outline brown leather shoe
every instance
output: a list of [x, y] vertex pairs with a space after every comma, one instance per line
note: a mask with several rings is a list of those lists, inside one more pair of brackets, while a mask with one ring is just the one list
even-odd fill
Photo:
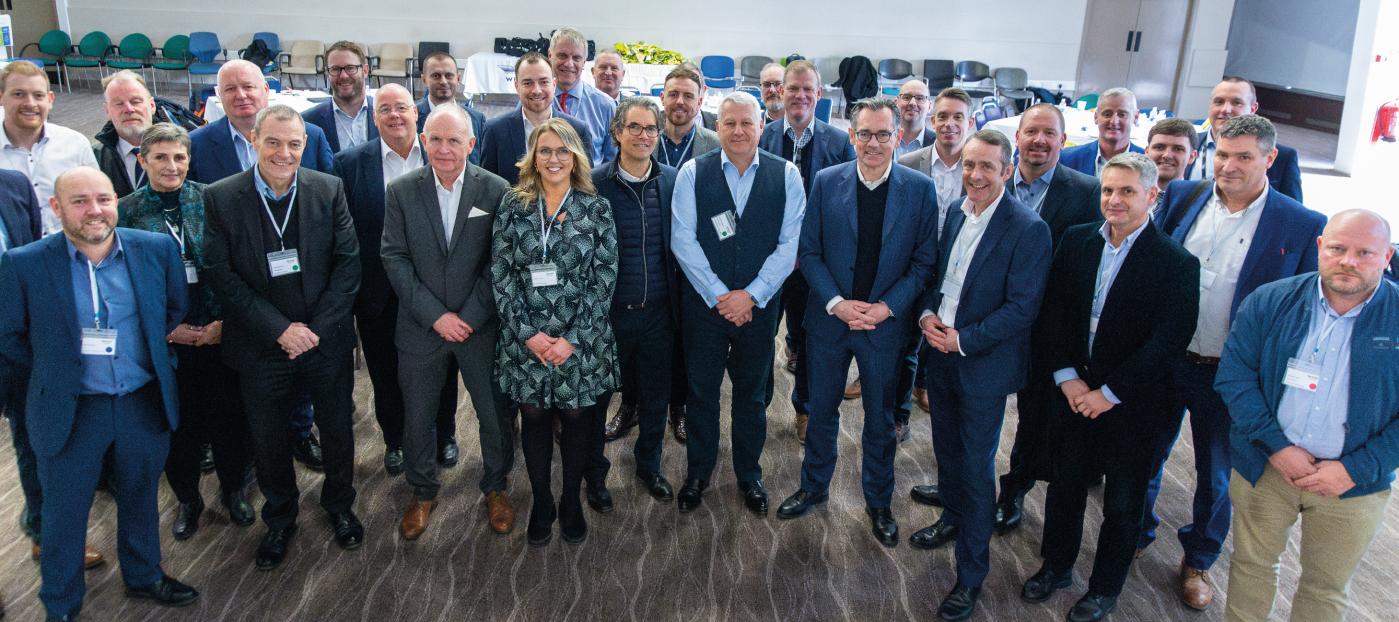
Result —
[[856, 399], [862, 395], [861, 382], [859, 376], [855, 380], [848, 384], [844, 391], [844, 399], [849, 400]]
[[[105, 560], [104, 556], [94, 548], [90, 546], [85, 546], [84, 551], [84, 569], [92, 569], [103, 564]], [[31, 546], [31, 559], [35, 561], [39, 561], [41, 556], [41, 547], [37, 544]]]
[[1192, 568], [1182, 563], [1180, 568], [1181, 586], [1181, 598], [1183, 603], [1190, 608], [1200, 610], [1206, 609], [1212, 602], [1214, 589], [1206, 570]]
[[418, 539], [426, 529], [429, 517], [436, 504], [435, 500], [412, 502], [403, 515], [400, 526], [400, 532], [403, 538], [410, 541]]
[[794, 425], [796, 436], [799, 442], [804, 444], [806, 439], [809, 415], [799, 413], [795, 415]]
[[508, 499], [503, 491], [493, 491], [486, 494], [488, 522], [493, 531], [499, 534], [508, 534], [513, 528], [515, 520], [515, 513]]
[[913, 400], [917, 407], [929, 414], [931, 411], [926, 389], [921, 387], [915, 387], [912, 391]]

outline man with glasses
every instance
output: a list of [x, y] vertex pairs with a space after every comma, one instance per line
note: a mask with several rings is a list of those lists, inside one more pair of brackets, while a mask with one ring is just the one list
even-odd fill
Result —
[[519, 172], [517, 164], [526, 151], [526, 139], [535, 126], [556, 115], [569, 123], [586, 145], [592, 142], [587, 124], [576, 118], [556, 111], [553, 106], [555, 87], [552, 69], [547, 58], [536, 52], [529, 52], [516, 61], [514, 86], [521, 104], [516, 109], [488, 121], [480, 135], [481, 167], [503, 178], [512, 185], [518, 182]]
[[900, 157], [932, 144], [937, 136], [931, 128], [926, 127], [930, 96], [928, 86], [920, 80], [915, 79], [904, 83], [896, 99], [899, 112], [899, 142], [895, 152], [895, 157]]
[[[417, 102], [417, 132], [422, 134], [428, 115], [439, 105], [450, 103], [457, 103], [466, 110], [474, 131], [479, 134], [484, 129], [486, 122], [485, 116], [473, 106], [469, 96], [457, 101], [457, 95], [461, 93], [461, 72], [456, 63], [456, 59], [446, 52], [438, 50], [428, 55], [422, 62], [421, 77], [427, 93]], [[475, 165], [480, 165], [481, 149], [472, 149], [468, 160]]]
[[581, 79], [582, 72], [588, 53], [587, 40], [578, 30], [565, 27], [555, 31], [550, 40], [548, 59], [553, 68], [556, 90], [551, 101], [555, 111], [572, 116], [585, 124], [590, 130], [589, 136], [581, 136], [590, 147], [589, 153], [593, 162], [600, 163], [614, 160], [617, 155], [617, 148], [609, 138], [609, 129], [616, 106], [614, 99]]
[[764, 66], [760, 73], [760, 89], [762, 102], [765, 108], [765, 113], [763, 118], [765, 125], [783, 119], [784, 115], [782, 100], [784, 67], [780, 63], [773, 62]]
[[378, 132], [373, 120], [374, 98], [366, 95], [365, 89], [369, 71], [363, 50], [357, 43], [341, 40], [331, 45], [326, 54], [326, 79], [332, 90], [332, 99], [316, 105], [302, 114], [304, 120], [309, 124], [319, 127], [325, 134], [334, 153], [377, 138]]

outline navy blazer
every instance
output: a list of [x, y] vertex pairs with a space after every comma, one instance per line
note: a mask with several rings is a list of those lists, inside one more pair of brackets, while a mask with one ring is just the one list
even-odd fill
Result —
[[[805, 190], [809, 196], [817, 173], [830, 166], [855, 160], [855, 153], [847, 132], [836, 128], [825, 122], [812, 118], [812, 148], [811, 175], [804, 180]], [[766, 125], [759, 140], [759, 148], [779, 157], [783, 157], [783, 139], [785, 122], [774, 122]]]
[[[894, 164], [887, 182], [889, 186], [883, 221], [879, 258], [869, 302], [881, 301], [888, 305], [895, 319], [881, 323], [871, 337], [887, 339], [891, 347], [901, 347], [909, 338], [903, 329], [914, 316], [914, 308], [932, 275], [937, 258], [937, 197], [931, 179], [906, 166]], [[824, 169], [817, 174], [808, 200], [799, 243], [798, 265], [811, 289], [804, 324], [809, 335], [833, 341], [849, 331], [848, 325], [826, 311], [826, 304], [837, 296], [851, 300], [858, 243], [857, 162], [848, 162]]]
[[[190, 132], [191, 148], [191, 160], [188, 178], [207, 185], [242, 172], [234, 147], [229, 120], [225, 117]], [[334, 170], [332, 151], [323, 131], [318, 126], [307, 124], [305, 129], [307, 140], [301, 159], [301, 166], [329, 174]]]
[[1065, 231], [1071, 226], [1102, 221], [1100, 206], [1101, 187], [1098, 178], [1090, 174], [1086, 175], [1062, 164], [1062, 159], [1060, 165], [1055, 167], [1055, 171], [1040, 208], [1040, 217], [1049, 225], [1051, 236], [1051, 246], [1056, 249]]
[[[54, 456], [64, 448], [72, 432], [82, 380], [80, 341], [71, 276], [72, 261], [64, 234], [58, 234], [10, 251], [0, 258], [0, 298], [7, 302], [0, 306], [0, 404], [11, 403], [9, 392], [28, 381], [25, 415], [34, 452], [42, 456]], [[179, 426], [178, 389], [175, 377], [175, 356], [165, 337], [185, 316], [187, 287], [178, 245], [170, 235], [117, 228], [125, 255], [141, 328], [162, 397], [165, 418], [171, 431]]]
[[[1302, 192], [1298, 151], [1293, 148], [1280, 144], [1275, 144], [1278, 153], [1273, 163], [1267, 171], [1267, 176], [1272, 187], [1300, 203], [1304, 201]], [[1199, 157], [1187, 166], [1183, 179], [1190, 180], [1200, 179], [1201, 173], [1196, 167], [1201, 165]], [[1210, 133], [1206, 132], [1201, 132], [1196, 149], [1203, 149], [1204, 144], [1209, 140]]]
[[[481, 152], [481, 167], [503, 178], [512, 186], [518, 183], [519, 173], [517, 163], [526, 152], [528, 136], [524, 132], [522, 107], [518, 106], [510, 112], [492, 119], [486, 123], [484, 131], [480, 133], [477, 142], [477, 147]], [[555, 111], [553, 115], [568, 122], [578, 134], [585, 148], [585, 153], [591, 154], [592, 137], [586, 124], [572, 116]]]
[[[458, 102], [468, 115], [471, 120], [473, 136], [477, 137], [477, 144], [468, 157], [470, 163], [480, 166], [481, 154], [481, 136], [484, 131], [486, 120], [484, 114], [474, 108], [465, 99]], [[417, 123], [417, 130], [419, 134], [423, 133], [427, 118], [431, 111], [431, 106], [426, 96], [416, 102], [418, 114]]]
[[33, 242], [41, 237], [41, 210], [49, 206], [39, 206], [37, 197], [27, 176], [14, 170], [0, 169], [0, 218], [8, 235], [6, 242], [8, 249]]
[[[338, 153], [335, 157], [336, 174], [343, 181], [348, 207], [359, 243], [361, 270], [361, 284], [355, 300], [354, 311], [358, 314], [371, 317], [377, 315], [394, 295], [382, 263], [380, 252], [384, 221], [385, 197], [382, 150], [382, 139], [376, 138]], [[426, 165], [426, 152], [418, 165]]]
[[[1060, 167], [1065, 166], [1079, 172], [1093, 177], [1097, 177], [1096, 160], [1100, 150], [1098, 139], [1087, 143], [1062, 150], [1059, 161]], [[1130, 142], [1128, 151], [1134, 153], [1145, 153], [1144, 149]]]
[[[1230, 309], [1231, 322], [1242, 300], [1260, 286], [1284, 278], [1318, 270], [1317, 240], [1326, 224], [1325, 216], [1306, 207], [1278, 191], [1269, 190], [1253, 239], [1241, 268], [1236, 290]], [[1209, 202], [1214, 193], [1214, 180], [1200, 181], [1174, 181], [1167, 188], [1162, 217], [1158, 220], [1169, 235], [1183, 246], [1191, 228], [1202, 210]], [[1197, 184], [1210, 184], [1191, 204], [1185, 204]]]
[[[1052, 256], [1048, 224], [1006, 191], [991, 218], [966, 273], [953, 326], [958, 332], [962, 352], [941, 353], [930, 348], [926, 360], [930, 366], [958, 366], [960, 381], [967, 392], [974, 395], [1003, 396], [1021, 389], [1028, 376], [1031, 328], [1038, 313], [1045, 289]], [[951, 209], [948, 214], [935, 278], [923, 296], [922, 309], [936, 313], [942, 300], [941, 289], [951, 251], [966, 216], [960, 209]]]
[[[316, 105], [302, 113], [302, 117], [305, 122], [321, 129], [325, 136], [332, 153], [339, 153], [342, 149], [339, 140], [334, 117], [334, 109], [335, 105], [333, 100], [327, 100]], [[367, 109], [362, 113], [368, 115], [366, 120], [367, 136], [366, 142], [376, 139], [379, 135], [374, 120], [374, 97], [366, 96]]]

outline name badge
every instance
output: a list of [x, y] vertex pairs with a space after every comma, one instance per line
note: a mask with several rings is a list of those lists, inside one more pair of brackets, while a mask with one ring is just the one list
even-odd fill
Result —
[[199, 282], [197, 270], [193, 261], [186, 258], [183, 262], [186, 280], [188, 284], [194, 284]]
[[81, 332], [81, 354], [85, 355], [108, 356], [115, 356], [118, 331], [114, 329], [83, 328]]
[[1200, 289], [1210, 289], [1218, 274], [1202, 266], [1200, 273]]
[[1090, 319], [1090, 327], [1089, 325], [1090, 334], [1096, 334], [1098, 328], [1099, 320], [1099, 316], [1091, 316]]
[[950, 273], [944, 277], [940, 292], [943, 296], [954, 301], [959, 301], [962, 287], [961, 280], [954, 278]]
[[722, 241], [736, 234], [736, 218], [733, 209], [712, 217], [712, 222], [718, 239]]
[[1285, 386], [1296, 388], [1310, 392], [1315, 392], [1318, 387], [1320, 376], [1320, 366], [1314, 363], [1310, 363], [1293, 357], [1289, 358], [1283, 381]]
[[530, 272], [532, 286], [537, 288], [542, 287], [554, 286], [558, 284], [556, 265], [552, 263], [529, 264], [528, 268]]
[[301, 272], [297, 249], [288, 249], [266, 253], [267, 257], [270, 275], [274, 278]]

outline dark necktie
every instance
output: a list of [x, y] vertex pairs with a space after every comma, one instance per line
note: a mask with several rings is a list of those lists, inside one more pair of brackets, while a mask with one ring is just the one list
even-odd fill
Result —
[[[138, 159], [134, 169], [134, 181], [132, 186], [133, 190], [140, 188], [144, 184], [146, 175], [145, 172]], [[133, 157], [139, 156], [140, 152], [139, 146], [131, 149], [130, 152]]]

